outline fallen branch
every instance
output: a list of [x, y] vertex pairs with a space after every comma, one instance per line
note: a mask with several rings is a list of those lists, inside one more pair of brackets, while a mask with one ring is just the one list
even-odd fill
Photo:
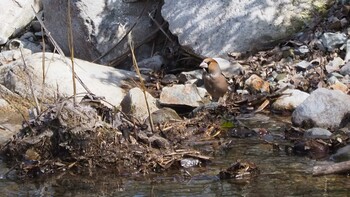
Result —
[[350, 171], [350, 161], [346, 161], [344, 162], [336, 163], [328, 165], [322, 166], [315, 166], [313, 169], [313, 175], [316, 176], [331, 174], [339, 173], [343, 173], [349, 171]]

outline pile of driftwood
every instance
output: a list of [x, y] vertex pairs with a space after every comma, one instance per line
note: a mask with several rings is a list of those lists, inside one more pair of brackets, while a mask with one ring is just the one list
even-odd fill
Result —
[[181, 158], [195, 158], [201, 161], [207, 161], [211, 158], [202, 155], [197, 151], [190, 149], [176, 149], [172, 143], [173, 139], [167, 139], [155, 133], [150, 132], [146, 125], [138, 125], [130, 121], [127, 116], [119, 111], [114, 111], [102, 104], [101, 100], [95, 99], [92, 97], [86, 97], [81, 103], [75, 104], [70, 100], [63, 100], [47, 107], [44, 112], [27, 122], [27, 124], [14, 138], [1, 148], [1, 153], [5, 159], [19, 175], [34, 176], [45, 173], [51, 173], [68, 169], [82, 171], [96, 168], [113, 169], [120, 173], [133, 172], [147, 173], [151, 171], [165, 169], [175, 166], [179, 166]]

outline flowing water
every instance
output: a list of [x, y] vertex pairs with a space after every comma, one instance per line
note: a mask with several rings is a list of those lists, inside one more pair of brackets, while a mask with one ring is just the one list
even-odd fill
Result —
[[[116, 176], [111, 173], [93, 173], [89, 176], [77, 175], [68, 172], [45, 178], [22, 181], [5, 178], [0, 179], [0, 186], [1, 196], [333, 196], [346, 196], [350, 195], [350, 183], [349, 178], [345, 175], [312, 176], [311, 171], [313, 166], [326, 163], [328, 161], [319, 161], [308, 158], [288, 154], [283, 150], [276, 150], [270, 145], [257, 138], [246, 138], [244, 139], [232, 138], [232, 148], [226, 151], [215, 152], [213, 163], [200, 167], [196, 167], [168, 172], [130, 178], [129, 176]], [[238, 159], [253, 162], [259, 167], [259, 173], [254, 176], [248, 176], [241, 179], [219, 180], [216, 176], [220, 170], [225, 169]], [[279, 122], [274, 122], [270, 119], [264, 120], [260, 119], [257, 123], [261, 126], [268, 123], [271, 130], [275, 129], [274, 133], [278, 133], [281, 127], [285, 123]], [[0, 160], [0, 175], [3, 175], [8, 170]]]

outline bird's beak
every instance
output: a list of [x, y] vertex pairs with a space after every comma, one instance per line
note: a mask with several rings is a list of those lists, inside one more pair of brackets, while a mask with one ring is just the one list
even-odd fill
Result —
[[208, 64], [205, 62], [203, 62], [198, 66], [205, 69], [208, 68]]

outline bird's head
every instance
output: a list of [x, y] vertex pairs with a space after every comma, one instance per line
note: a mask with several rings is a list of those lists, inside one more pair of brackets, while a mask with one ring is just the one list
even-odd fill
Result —
[[212, 74], [222, 73], [221, 72], [221, 70], [219, 66], [217, 61], [212, 58], [207, 58], [205, 59], [204, 59], [202, 63], [199, 66], [204, 69], [207, 73]]

